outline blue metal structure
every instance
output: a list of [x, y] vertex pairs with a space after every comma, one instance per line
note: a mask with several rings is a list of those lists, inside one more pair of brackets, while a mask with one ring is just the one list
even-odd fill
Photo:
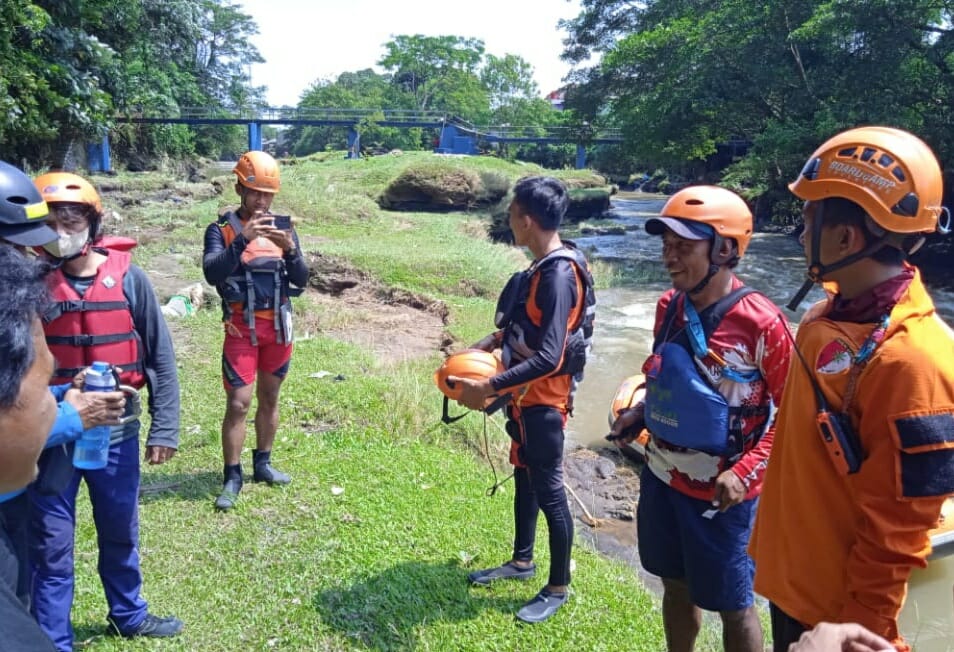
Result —
[[476, 126], [457, 117], [434, 111], [316, 108], [279, 108], [267, 107], [230, 114], [204, 107], [183, 107], [177, 116], [133, 114], [115, 117], [116, 122], [144, 124], [247, 124], [249, 150], [260, 150], [262, 146], [262, 126], [267, 124], [333, 126], [348, 128], [348, 158], [360, 158], [360, 124], [371, 122], [381, 126], [410, 128], [415, 127], [441, 129], [436, 152], [448, 154], [478, 154], [477, 142], [577, 144], [576, 168], [585, 167], [585, 146], [592, 144], [621, 143], [623, 139], [619, 130], [595, 131], [586, 127]]
[[108, 172], [112, 169], [111, 162], [111, 156], [108, 135], [105, 135], [100, 143], [89, 143], [87, 146], [87, 166], [90, 172]]

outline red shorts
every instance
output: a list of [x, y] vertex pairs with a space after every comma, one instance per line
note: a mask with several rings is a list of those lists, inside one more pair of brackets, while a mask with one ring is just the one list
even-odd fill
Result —
[[252, 345], [249, 326], [239, 317], [224, 323], [225, 331], [222, 360], [223, 383], [226, 389], [242, 387], [253, 383], [258, 372], [268, 373], [283, 379], [288, 373], [293, 344], [276, 343], [276, 332], [272, 318], [256, 317], [256, 331], [257, 346]]

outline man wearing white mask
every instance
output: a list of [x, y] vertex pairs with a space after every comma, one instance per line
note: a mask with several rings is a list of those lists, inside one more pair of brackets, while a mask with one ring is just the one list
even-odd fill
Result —
[[[159, 465], [172, 458], [178, 446], [179, 416], [179, 389], [172, 341], [153, 288], [144, 272], [131, 262], [132, 239], [102, 237], [102, 203], [90, 182], [74, 174], [55, 172], [38, 176], [34, 182], [50, 209], [49, 224], [57, 231], [58, 239], [44, 246], [44, 256], [57, 266], [49, 277], [52, 304], [42, 317], [47, 343], [57, 362], [50, 384], [67, 382], [94, 361], [105, 361], [119, 369], [121, 383], [138, 389], [148, 385], [151, 423], [146, 442], [145, 461]], [[39, 484], [47, 473], [68, 475], [64, 490], [53, 496], [31, 489], [31, 563], [34, 570], [32, 604], [34, 615], [60, 652], [73, 650], [73, 632], [70, 621], [74, 582], [73, 556], [76, 497], [81, 479], [87, 484], [99, 543], [99, 572], [109, 607], [108, 619], [111, 632], [124, 636], [168, 637], [178, 634], [184, 625], [176, 617], [154, 617], [141, 594], [142, 582], [138, 549], [139, 437], [140, 419], [133, 417], [126, 424], [113, 426], [107, 466], [96, 470], [74, 469], [65, 454], [41, 458]]]
[[[15, 255], [29, 260], [28, 248], [51, 244], [59, 235], [47, 225], [48, 208], [30, 178], [14, 166], [0, 160], [0, 250], [16, 250]], [[84, 393], [73, 387], [73, 382], [49, 387], [57, 403], [57, 413], [52, 429], [47, 434], [44, 449], [61, 448], [80, 437], [85, 428], [116, 424], [125, 404], [122, 392], [106, 392]], [[29, 607], [30, 575], [28, 555], [29, 500], [24, 482], [22, 487], [0, 494], [0, 583], [10, 586], [24, 606]], [[0, 313], [19, 310], [17, 294], [24, 291], [9, 280], [5, 295], [0, 293]], [[41, 491], [54, 491], [55, 479], [47, 476], [47, 483], [37, 488]], [[42, 306], [46, 295], [35, 297], [36, 306]], [[44, 271], [43, 266], [38, 266], [36, 274]], [[26, 263], [20, 271], [30, 269]], [[17, 346], [8, 341], [7, 346]], [[32, 288], [30, 279], [26, 284]]]

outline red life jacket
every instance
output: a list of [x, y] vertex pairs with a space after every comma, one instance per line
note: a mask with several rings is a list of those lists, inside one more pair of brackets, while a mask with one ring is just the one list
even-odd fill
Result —
[[145, 382], [140, 339], [135, 327], [129, 305], [123, 291], [123, 282], [131, 261], [131, 254], [127, 251], [100, 249], [107, 257], [97, 270], [95, 278], [81, 298], [71, 286], [59, 268], [49, 275], [52, 303], [43, 316], [45, 338], [57, 364], [51, 384], [69, 383], [77, 373], [96, 361], [104, 361], [121, 368], [120, 377], [122, 383], [141, 389]]

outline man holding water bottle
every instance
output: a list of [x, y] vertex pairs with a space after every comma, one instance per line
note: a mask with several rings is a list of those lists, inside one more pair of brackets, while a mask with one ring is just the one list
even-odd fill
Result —
[[[144, 460], [159, 465], [172, 458], [178, 446], [179, 416], [179, 389], [172, 341], [154, 291], [144, 272], [132, 263], [128, 249], [136, 244], [128, 240], [102, 237], [102, 203], [90, 182], [70, 173], [47, 173], [34, 181], [50, 209], [49, 225], [57, 231], [58, 239], [44, 246], [45, 256], [59, 265], [48, 277], [53, 303], [43, 317], [46, 340], [58, 363], [50, 383], [68, 382], [94, 362], [108, 363], [119, 375], [119, 383], [138, 389], [148, 385], [151, 422]], [[31, 527], [31, 562], [34, 568], [33, 613], [60, 652], [73, 650], [73, 632], [70, 619], [74, 585], [73, 557], [76, 497], [81, 479], [87, 483], [99, 545], [99, 571], [109, 607], [109, 631], [122, 636], [168, 637], [178, 634], [184, 625], [178, 618], [153, 616], [141, 594], [142, 583], [138, 547], [138, 498], [140, 477], [139, 424], [132, 402], [128, 400], [123, 424], [112, 427], [105, 468], [77, 468], [97, 465], [81, 462], [78, 466], [62, 455], [52, 455], [41, 461], [39, 483], [48, 475], [66, 475], [63, 491], [49, 496], [31, 488], [33, 508]]]
[[[44, 304], [43, 280], [39, 266], [31, 259], [18, 253], [10, 246], [0, 245], [0, 491], [7, 493], [21, 491], [35, 477], [37, 460], [57, 416], [56, 400], [46, 387], [53, 367], [53, 360], [44, 340], [39, 316]], [[4, 577], [0, 584], [0, 630], [3, 634], [2, 649], [36, 652], [53, 650], [52, 645], [31, 616], [15, 591], [14, 583]], [[30, 197], [21, 193], [10, 194], [10, 186], [5, 163], [0, 166], [0, 234], [7, 215], [7, 209], [13, 211], [7, 197]], [[8, 575], [5, 545], [0, 545], [0, 561], [4, 576]]]
[[[0, 293], [0, 310], [16, 311], [23, 306], [23, 291], [37, 295], [29, 299], [31, 305], [42, 306], [46, 298], [45, 293], [36, 291], [36, 281], [43, 287], [40, 276], [46, 266], [38, 266], [31, 272], [27, 248], [41, 246], [57, 239], [58, 234], [47, 225], [48, 208], [30, 178], [17, 168], [0, 160], [0, 248], [8, 260], [16, 262], [12, 278], [29, 272], [36, 276], [19, 277], [24, 287], [14, 287], [15, 281], [9, 279], [7, 288]], [[29, 539], [29, 499], [24, 481], [19, 488], [0, 494], [0, 582], [10, 587], [24, 606], [29, 609], [30, 596]], [[86, 428], [117, 423], [123, 412], [124, 396], [119, 392], [101, 392], [94, 395], [82, 393], [72, 382], [49, 388], [57, 404], [56, 418], [46, 437], [44, 449], [62, 447], [78, 438]], [[31, 482], [37, 466], [32, 464]]]

